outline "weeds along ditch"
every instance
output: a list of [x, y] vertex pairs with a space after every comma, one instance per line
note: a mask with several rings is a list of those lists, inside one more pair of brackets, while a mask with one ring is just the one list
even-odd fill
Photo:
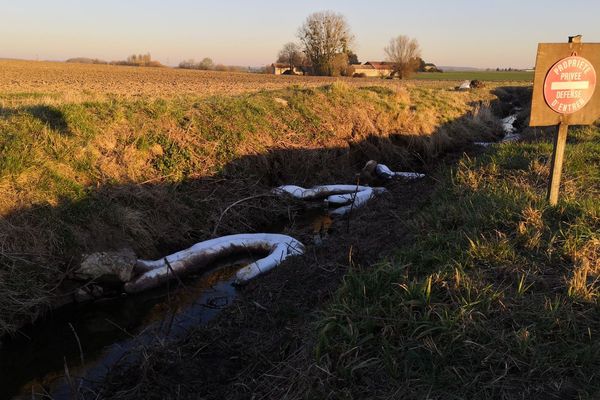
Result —
[[[407, 222], [413, 235], [408, 244], [398, 246], [394, 259], [366, 269], [355, 269], [347, 275], [341, 288], [318, 322], [315, 350], [318, 367], [303, 388], [319, 381], [320, 387], [310, 394], [317, 398], [333, 393], [351, 393], [354, 398], [519, 398], [596, 398], [600, 389], [598, 377], [600, 317], [598, 284], [600, 239], [600, 128], [593, 126], [570, 129], [561, 200], [557, 207], [548, 206], [545, 198], [554, 131], [526, 130], [523, 142], [502, 144], [476, 157], [464, 156], [455, 168], [437, 176], [441, 183], [427, 206]], [[292, 380], [279, 383], [285, 387]]]
[[[293, 201], [265, 195], [274, 187], [283, 184], [311, 185], [327, 183], [352, 183], [364, 163], [372, 158], [400, 170], [431, 171], [433, 162], [472, 146], [473, 141], [492, 141], [502, 138], [502, 127], [494, 113], [503, 112], [499, 92], [511, 97], [510, 90], [499, 87], [463, 93], [440, 88], [400, 87], [396, 90], [381, 87], [351, 88], [341, 83], [317, 89], [296, 88], [232, 97], [157, 99], [135, 101], [118, 99], [91, 103], [20, 106], [23, 96], [5, 99], [0, 114], [0, 146], [4, 154], [0, 164], [0, 185], [6, 195], [0, 201], [0, 239], [2, 246], [0, 276], [0, 326], [5, 336], [2, 351], [11, 352], [12, 342], [27, 349], [27, 328], [19, 328], [65, 300], [77, 289], [71, 273], [84, 253], [130, 247], [145, 258], [155, 258], [217, 235], [245, 232], [273, 231], [291, 233], [302, 239], [311, 237], [310, 224], [298, 224], [306, 207]], [[71, 344], [78, 345], [71, 357], [84, 357], [88, 343], [83, 342], [74, 324], [63, 324], [86, 312], [63, 313], [62, 338], [72, 336]], [[165, 301], [161, 293], [130, 320], [145, 319], [146, 311]], [[54, 373], [61, 375], [74, 363], [61, 359], [52, 361]], [[51, 354], [66, 343], [45, 346]], [[121, 324], [112, 320], [121, 333], [132, 334]], [[230, 209], [231, 204], [242, 198], [252, 198]], [[53, 312], [44, 323], [53, 328]], [[35, 379], [44, 374], [37, 371], [26, 379]], [[6, 356], [0, 360], [7, 369]]]

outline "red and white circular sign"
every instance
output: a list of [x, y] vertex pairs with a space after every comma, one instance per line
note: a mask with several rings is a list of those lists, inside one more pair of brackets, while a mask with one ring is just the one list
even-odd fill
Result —
[[596, 84], [596, 73], [594, 67], [589, 61], [582, 57], [575, 56], [571, 56], [561, 60], [554, 64], [547, 74], [544, 83], [544, 97], [547, 104], [551, 108], [556, 112], [562, 114], [571, 114], [576, 112], [583, 108], [590, 100], [594, 92]]

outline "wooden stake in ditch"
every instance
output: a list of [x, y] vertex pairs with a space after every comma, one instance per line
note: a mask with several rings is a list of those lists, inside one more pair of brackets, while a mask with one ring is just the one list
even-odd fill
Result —
[[545, 126], [558, 125], [558, 129], [554, 144], [548, 193], [548, 200], [551, 205], [556, 205], [558, 200], [564, 155], [568, 130], [568, 125], [586, 125], [591, 124], [600, 117], [600, 92], [595, 92], [596, 82], [596, 73], [595, 66], [600, 66], [600, 43], [594, 43], [582, 44], [580, 35], [569, 37], [569, 43], [542, 43], [538, 45], [531, 113], [530, 126]]

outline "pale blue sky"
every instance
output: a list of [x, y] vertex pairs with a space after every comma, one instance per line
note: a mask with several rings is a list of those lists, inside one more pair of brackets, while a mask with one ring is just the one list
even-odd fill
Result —
[[151, 52], [153, 57], [165, 63], [176, 64], [183, 59], [210, 57], [217, 62], [240, 65], [262, 65], [272, 62], [282, 44], [294, 40], [299, 26], [312, 11], [331, 10], [345, 14], [356, 38], [356, 51], [361, 61], [383, 59], [383, 48], [391, 37], [402, 34], [417, 38], [421, 45], [424, 58], [439, 65], [451, 65], [485, 67], [533, 67], [537, 42], [564, 42], [569, 34], [584, 34], [584, 41], [600, 41], [600, 0], [453, 0], [401, 0], [391, 1], [377, 0], [281, 1], [259, 0], [246, 1], [238, 0], [173, 0], [169, 1], [113, 0], [84, 1], [64, 0], [0, 0], [0, 57], [61, 60], [77, 56], [95, 57], [110, 60], [123, 59], [131, 53]]

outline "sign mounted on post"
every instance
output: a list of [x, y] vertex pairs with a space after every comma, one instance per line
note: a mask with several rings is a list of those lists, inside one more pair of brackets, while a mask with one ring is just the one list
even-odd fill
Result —
[[554, 111], [561, 114], [572, 114], [582, 109], [591, 99], [595, 89], [596, 83], [596, 73], [594, 67], [589, 61], [582, 57], [575, 56], [571, 56], [558, 61], [558, 62], [552, 66], [545, 79], [544, 84], [544, 97], [547, 104]]
[[569, 37], [569, 43], [539, 43], [538, 48], [535, 72], [530, 122], [530, 126], [545, 126], [558, 125], [558, 131], [555, 139], [548, 193], [548, 199], [551, 205], [557, 205], [565, 147], [568, 129], [568, 125], [587, 125], [592, 124], [600, 118], [600, 90], [596, 91], [596, 68], [600, 67], [600, 43], [581, 43], [581, 36]]
[[[540, 43], [538, 47], [535, 71], [530, 126], [547, 126], [558, 125], [562, 122], [572, 125], [584, 125], [593, 124], [600, 116], [600, 90], [578, 89], [557, 89], [566, 84], [578, 87], [586, 83], [577, 83], [579, 77], [577, 73], [582, 72], [580, 81], [588, 81], [590, 86], [595, 86], [596, 71], [600, 71], [600, 43], [581, 43], [576, 36], [571, 43]], [[581, 95], [590, 97], [583, 106], [578, 105], [576, 111], [572, 106], [570, 114], [562, 109], [558, 110], [552, 107], [553, 100], [557, 100], [562, 104], [569, 104], [574, 99], [565, 97]], [[590, 71], [581, 63], [569, 66], [569, 59], [572, 65], [575, 60], [584, 61], [590, 66]], [[587, 93], [571, 93], [578, 90], [585, 90]], [[559, 83], [552, 91], [552, 82]], [[594, 79], [590, 79], [591, 70], [595, 71], [593, 75]], [[546, 91], [546, 85], [549, 81], [551, 87]], [[560, 73], [574, 74], [560, 76]], [[565, 66], [564, 61], [568, 61]], [[574, 103], [580, 99], [575, 99]]]

